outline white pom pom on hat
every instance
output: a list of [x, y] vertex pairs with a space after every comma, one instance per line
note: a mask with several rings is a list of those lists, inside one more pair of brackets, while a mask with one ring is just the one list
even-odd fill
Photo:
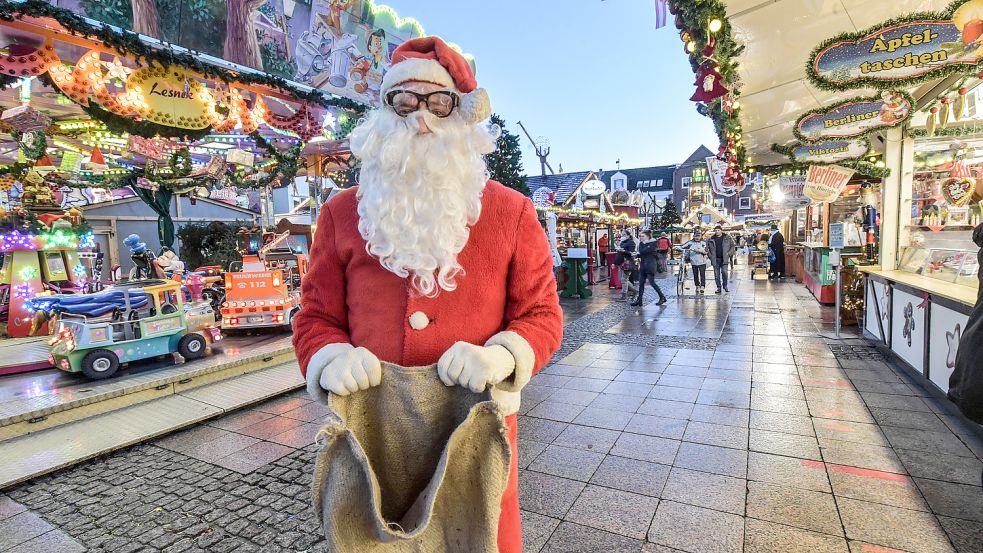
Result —
[[461, 96], [460, 112], [466, 121], [475, 124], [488, 118], [491, 114], [491, 103], [486, 90], [477, 87], [477, 83], [470, 65], [463, 55], [449, 46], [440, 37], [422, 37], [406, 41], [395, 49], [392, 55], [392, 65], [384, 75], [381, 87], [381, 94], [384, 99], [389, 91], [400, 84], [410, 81], [428, 82], [448, 88], [453, 88]]

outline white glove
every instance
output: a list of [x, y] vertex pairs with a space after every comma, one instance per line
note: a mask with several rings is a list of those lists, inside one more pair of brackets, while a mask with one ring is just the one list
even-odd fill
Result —
[[350, 345], [346, 344], [348, 348], [332, 358], [321, 373], [319, 381], [320, 387], [340, 396], [344, 396], [379, 385], [381, 383], [382, 371], [379, 359], [367, 349], [362, 347], [356, 348]]
[[468, 388], [473, 392], [478, 393], [483, 391], [489, 386], [494, 386], [509, 377], [515, 370], [515, 359], [508, 349], [500, 345], [486, 346], [479, 346], [464, 342], [457, 342], [442, 355], [437, 364], [438, 375], [443, 383], [448, 386], [457, 385]]

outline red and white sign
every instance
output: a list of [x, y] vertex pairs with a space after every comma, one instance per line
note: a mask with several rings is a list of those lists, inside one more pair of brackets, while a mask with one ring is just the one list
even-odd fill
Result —
[[532, 196], [532, 200], [535, 206], [540, 207], [549, 207], [554, 205], [555, 201], [555, 192], [549, 188], [544, 186], [535, 190]]
[[810, 166], [803, 189], [804, 195], [815, 202], [832, 202], [838, 198], [853, 175], [854, 170], [834, 165], [827, 166]]

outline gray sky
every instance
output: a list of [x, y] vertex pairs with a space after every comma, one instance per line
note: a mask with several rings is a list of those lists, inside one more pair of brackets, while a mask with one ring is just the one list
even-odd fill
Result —
[[[619, 157], [623, 168], [676, 163], [684, 159], [702, 143], [715, 152], [718, 144], [711, 121], [699, 115], [688, 98], [692, 95], [694, 78], [671, 18], [666, 28], [655, 30], [654, 0], [438, 0], [380, 0], [402, 15], [417, 18], [427, 33], [438, 35], [476, 56], [478, 85], [488, 89], [494, 110], [506, 119], [510, 131], [522, 133], [515, 122], [522, 120], [533, 137], [548, 136], [551, 146], [550, 164], [558, 170], [561, 163], [565, 171], [614, 168]], [[522, 136], [524, 166], [532, 174], [539, 173], [539, 164], [527, 139]]]

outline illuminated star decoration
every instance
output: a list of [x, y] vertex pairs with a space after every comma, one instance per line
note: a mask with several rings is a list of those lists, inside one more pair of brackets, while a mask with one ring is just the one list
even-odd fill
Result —
[[31, 234], [22, 234], [16, 230], [12, 232], [0, 235], [0, 252], [4, 252], [28, 250], [38, 250], [34, 243], [35, 235]]
[[14, 294], [15, 298], [22, 299], [28, 299], [32, 297], [34, 290], [32, 286], [28, 283], [24, 283], [14, 287]]
[[112, 62], [104, 62], [103, 65], [107, 70], [106, 78], [110, 79], [114, 79], [125, 83], [131, 71], [131, 70], [123, 65], [119, 57], [115, 57]]
[[324, 118], [322, 122], [322, 127], [325, 129], [329, 129], [333, 131], [337, 130], [336, 126], [337, 120], [334, 114], [330, 111], [326, 111]]
[[21, 280], [29, 281], [34, 279], [38, 274], [38, 270], [34, 267], [27, 266], [23, 268], [17, 273]]
[[955, 367], [955, 362], [960, 340], [961, 330], [961, 325], [957, 324], [953, 332], [946, 331], [946, 338], [948, 349], [946, 360], [946, 367], [951, 369]]
[[94, 249], [96, 246], [94, 235], [92, 232], [87, 232], [79, 237], [79, 249]]

